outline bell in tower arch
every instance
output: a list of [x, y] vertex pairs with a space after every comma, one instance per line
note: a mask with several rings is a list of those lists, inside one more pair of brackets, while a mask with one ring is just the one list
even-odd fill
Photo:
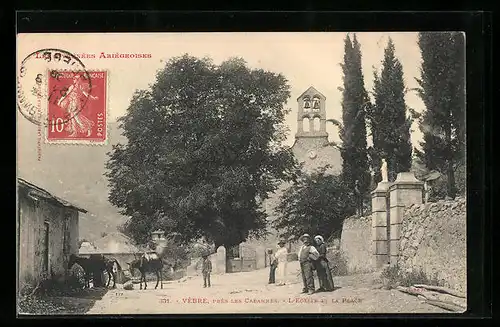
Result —
[[313, 100], [313, 108], [316, 112], [317, 111], [320, 109], [320, 99], [318, 97], [314, 97]]
[[310, 109], [311, 105], [310, 102], [310, 98], [308, 97], [304, 97], [304, 109]]

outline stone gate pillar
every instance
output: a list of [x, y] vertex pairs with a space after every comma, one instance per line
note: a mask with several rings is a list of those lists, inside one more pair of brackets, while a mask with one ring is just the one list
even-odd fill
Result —
[[390, 237], [390, 264], [395, 265], [397, 264], [399, 253], [399, 246], [401, 227], [405, 206], [413, 204], [422, 204], [422, 198], [423, 182], [416, 179], [413, 172], [404, 172], [402, 173], [398, 173], [396, 180], [389, 188], [390, 196], [390, 229], [389, 233]]
[[226, 255], [226, 250], [224, 246], [219, 246], [219, 247], [216, 252], [216, 258], [215, 267], [216, 265], [215, 273], [221, 274], [226, 273], [226, 264], [227, 260]]
[[388, 209], [387, 204], [388, 190], [391, 183], [387, 182], [380, 182], [372, 193], [372, 234], [373, 250], [374, 264], [377, 269], [388, 263], [389, 259], [388, 232]]
[[266, 250], [264, 246], [257, 245], [255, 250], [256, 264], [256, 269], [261, 269], [266, 267]]

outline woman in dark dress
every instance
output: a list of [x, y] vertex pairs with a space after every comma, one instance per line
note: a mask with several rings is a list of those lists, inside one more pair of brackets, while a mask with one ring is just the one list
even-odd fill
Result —
[[326, 245], [322, 236], [318, 235], [315, 238], [316, 248], [320, 255], [320, 256], [317, 262], [317, 267], [318, 277], [320, 284], [320, 291], [334, 291], [334, 286], [333, 279], [326, 254], [327, 254], [327, 249]]
[[277, 259], [276, 259], [272, 253], [272, 250], [268, 249], [268, 252], [270, 264], [270, 271], [268, 284], [274, 284], [275, 282], [275, 276], [278, 263]]

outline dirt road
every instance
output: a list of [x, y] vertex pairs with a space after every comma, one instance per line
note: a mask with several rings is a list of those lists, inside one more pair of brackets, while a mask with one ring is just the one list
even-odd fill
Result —
[[284, 286], [267, 285], [268, 269], [255, 271], [212, 276], [212, 288], [202, 288], [202, 278], [197, 276], [179, 281], [164, 283], [163, 289], [154, 290], [155, 282], [148, 284], [148, 290], [123, 290], [119, 284], [117, 290], [111, 290], [89, 310], [86, 314], [184, 314], [207, 313], [441, 313], [446, 311], [442, 309], [422, 303], [416, 297], [404, 294], [396, 290], [385, 290], [374, 284], [373, 274], [357, 275], [334, 278], [336, 288], [334, 292], [309, 295], [299, 294], [302, 288], [301, 281], [298, 277], [298, 265], [293, 261], [289, 268], [288, 284]]

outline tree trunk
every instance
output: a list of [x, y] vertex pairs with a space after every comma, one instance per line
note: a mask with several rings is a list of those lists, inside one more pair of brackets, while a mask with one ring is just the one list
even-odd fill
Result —
[[422, 284], [415, 284], [414, 287], [419, 288], [423, 288], [431, 291], [435, 291], [452, 295], [453, 296], [462, 298], [466, 298], [466, 294], [462, 294], [455, 290], [443, 287], [430, 285]]
[[455, 180], [455, 173], [453, 167], [453, 161], [450, 159], [448, 159], [447, 168], [447, 194], [450, 198], [454, 199], [456, 195]]
[[455, 179], [453, 165], [453, 159], [454, 153], [452, 146], [451, 127], [451, 123], [448, 123], [444, 130], [445, 136], [446, 144], [448, 148], [446, 152], [447, 152], [446, 168], [447, 174], [447, 196], [454, 200], [456, 195], [455, 186]]
[[395, 181], [397, 177], [397, 170], [396, 172], [397, 167], [396, 160], [393, 155], [388, 161], [387, 164], [388, 176], [388, 180], [389, 182], [393, 182]]

